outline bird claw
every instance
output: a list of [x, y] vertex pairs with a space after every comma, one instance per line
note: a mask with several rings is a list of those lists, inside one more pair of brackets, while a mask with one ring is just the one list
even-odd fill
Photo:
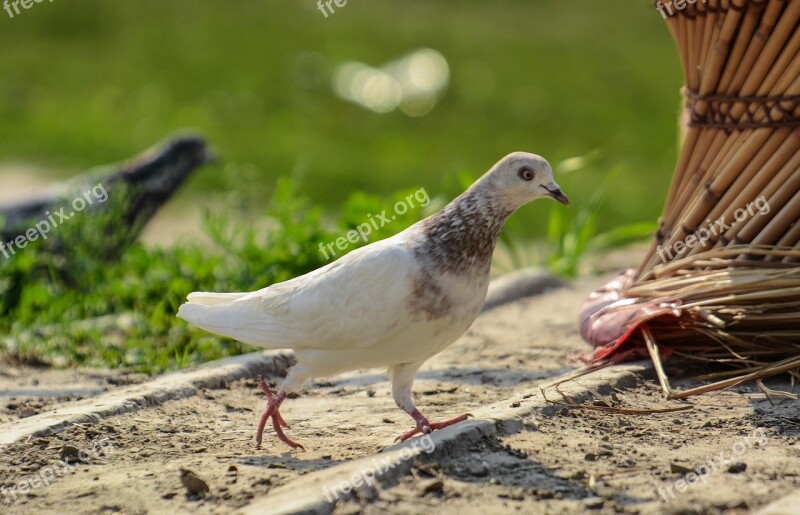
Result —
[[268, 403], [259, 423], [256, 435], [256, 448], [260, 450], [262, 441], [263, 433], [267, 420], [271, 418], [273, 428], [279, 439], [293, 449], [300, 449], [305, 451], [304, 447], [287, 437], [281, 427], [289, 428], [289, 426], [280, 413], [278, 408], [285, 398], [285, 394], [281, 393], [274, 395], [262, 378], [259, 382], [260, 388], [267, 398]]
[[418, 421], [417, 427], [401, 435], [395, 439], [395, 442], [401, 442], [406, 440], [419, 433], [427, 435], [436, 430], [441, 429], [468, 419], [469, 417], [473, 417], [471, 413], [466, 413], [454, 418], [439, 422], [430, 422], [424, 417]]

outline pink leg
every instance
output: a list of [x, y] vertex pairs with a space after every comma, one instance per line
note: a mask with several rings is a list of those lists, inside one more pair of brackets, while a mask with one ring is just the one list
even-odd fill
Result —
[[465, 420], [472, 415], [470, 414], [464, 414], [457, 417], [440, 422], [432, 422], [415, 408], [410, 414], [412, 418], [416, 421], [416, 428], [401, 435], [394, 441], [404, 441], [419, 433], [428, 434], [435, 430], [441, 429]]
[[279, 412], [279, 407], [286, 397], [286, 393], [273, 394], [265, 382], [261, 379], [259, 386], [267, 398], [268, 402], [267, 406], [261, 417], [257, 430], [256, 439], [257, 447], [260, 447], [265, 426], [268, 419], [272, 417], [272, 425], [279, 439], [294, 449], [299, 448], [305, 450], [303, 446], [289, 439], [284, 433], [281, 426], [289, 427]]
[[[271, 402], [275, 402], [276, 397], [271, 391], [266, 383], [262, 380], [259, 381], [259, 386], [267, 398], [269, 403]], [[277, 417], [278, 421], [282, 427], [289, 428], [289, 425], [285, 421], [282, 416], [276, 407], [273, 415]], [[282, 403], [283, 399], [277, 403], [279, 404]]]

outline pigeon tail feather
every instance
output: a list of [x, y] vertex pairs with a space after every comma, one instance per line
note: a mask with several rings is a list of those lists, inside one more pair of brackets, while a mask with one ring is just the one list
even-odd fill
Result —
[[[245, 343], [273, 349], [287, 348], [286, 345], [271, 342], [278, 342], [282, 339], [275, 336], [270, 329], [276, 329], [271, 322], [268, 315], [262, 317], [260, 299], [243, 299], [249, 294], [245, 293], [224, 294], [197, 292], [188, 296], [188, 302], [180, 306], [178, 311], [177, 316], [195, 326], [215, 334], [236, 339]], [[260, 323], [253, 324], [251, 320], [260, 320]]]
[[188, 303], [209, 306], [230, 302], [243, 297], [249, 293], [247, 292], [221, 293], [205, 292], [193, 292], [188, 294], [187, 299]]

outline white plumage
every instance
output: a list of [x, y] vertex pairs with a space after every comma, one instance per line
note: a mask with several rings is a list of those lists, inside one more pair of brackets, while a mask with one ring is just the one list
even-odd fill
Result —
[[279, 437], [292, 447], [301, 447], [283, 434], [279, 408], [287, 394], [298, 389], [307, 378], [329, 376], [355, 369], [388, 367], [396, 403], [416, 420], [417, 427], [400, 438], [405, 438], [463, 420], [465, 416], [441, 423], [432, 423], [415, 408], [411, 391], [415, 374], [423, 363], [462, 335], [477, 317], [486, 296], [492, 252], [505, 219], [517, 208], [535, 198], [550, 196], [566, 204], [566, 198], [554, 181], [549, 164], [539, 156], [519, 152], [508, 155], [464, 193], [439, 212], [392, 237], [355, 250], [335, 262], [300, 277], [250, 293], [191, 293], [177, 316], [205, 330], [269, 349], [292, 349], [298, 359], [275, 396], [262, 384], [269, 401], [258, 428], [257, 442], [269, 417]]

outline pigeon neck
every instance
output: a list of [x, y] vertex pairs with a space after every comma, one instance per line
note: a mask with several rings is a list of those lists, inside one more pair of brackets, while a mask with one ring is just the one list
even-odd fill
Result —
[[502, 200], [480, 188], [472, 187], [437, 213], [421, 222], [423, 240], [415, 252], [420, 256], [433, 262], [433, 265], [441, 271], [459, 275], [466, 273], [478, 274], [489, 273], [492, 255], [499, 235], [506, 220], [515, 211]]

